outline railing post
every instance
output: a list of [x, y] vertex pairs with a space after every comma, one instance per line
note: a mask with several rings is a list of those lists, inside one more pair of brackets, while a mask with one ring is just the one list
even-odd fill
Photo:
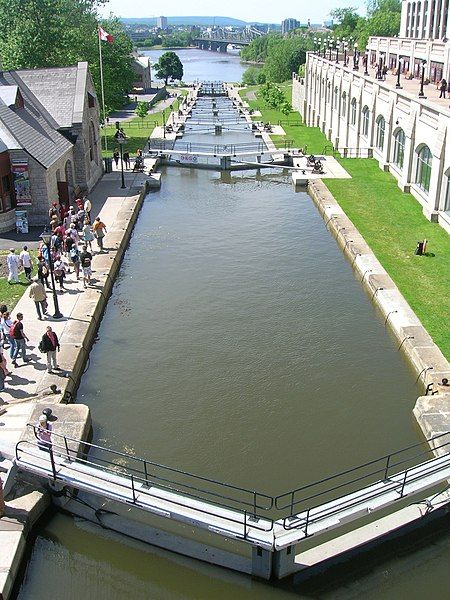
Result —
[[53, 480], [56, 481], [56, 469], [53, 451], [53, 447], [51, 445], [49, 448], [50, 459], [52, 470], [53, 476]]
[[406, 470], [405, 473], [402, 485], [401, 493], [401, 497], [403, 497], [404, 490], [406, 483], [407, 476], [408, 472], [408, 470]]
[[294, 513], [294, 494], [295, 494], [293, 490], [291, 493], [291, 517]]
[[253, 494], [253, 516], [256, 521], [256, 491], [254, 491]]
[[136, 503], [135, 487], [134, 484], [134, 477], [132, 473], [131, 475], [132, 493], [133, 499], [133, 503]]
[[308, 535], [308, 533], [309, 517], [311, 508], [308, 508], [306, 517], [305, 530], [305, 539]]
[[144, 466], [145, 479], [147, 486], [148, 484], [148, 477], [147, 464], [146, 460], [143, 460]]
[[384, 479], [387, 479], [389, 467], [391, 456], [390, 454], [387, 458], [385, 470], [384, 477]]
[[246, 529], [247, 523], [247, 512], [248, 511], [244, 510], [244, 540], [247, 539], [247, 533]]
[[66, 453], [68, 460], [70, 460], [69, 449], [67, 439], [65, 435], [64, 437], [64, 441], [65, 445]]

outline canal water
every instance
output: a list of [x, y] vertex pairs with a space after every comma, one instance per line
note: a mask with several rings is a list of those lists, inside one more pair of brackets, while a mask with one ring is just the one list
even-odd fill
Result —
[[[242, 171], [231, 174], [171, 167], [164, 171], [162, 189], [147, 196], [91, 355], [90, 366], [79, 388], [78, 400], [91, 406], [96, 443], [182, 469], [274, 495], [421, 440], [411, 412], [418, 393], [412, 376], [380, 319], [306, 193], [293, 193], [288, 173], [272, 170]], [[56, 515], [39, 531], [18, 596], [19, 600], [82, 599], [213, 598], [285, 599], [289, 597], [358, 598], [396, 598], [430, 589], [432, 575], [448, 585], [450, 577], [441, 560], [450, 547], [450, 535], [431, 538], [427, 546], [402, 556], [389, 555], [378, 567], [342, 568], [336, 577], [328, 576], [309, 584], [268, 584], [137, 543], [63, 515]], [[250, 133], [234, 125], [220, 136], [188, 130], [183, 141], [223, 144], [254, 140]], [[198, 101], [198, 110], [207, 105], [209, 101]]]

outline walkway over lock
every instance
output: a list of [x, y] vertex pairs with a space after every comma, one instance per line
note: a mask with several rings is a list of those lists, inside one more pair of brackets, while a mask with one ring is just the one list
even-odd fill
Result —
[[[246, 572], [269, 578], [273, 572], [280, 578], [300, 570], [294, 551], [302, 551], [302, 541], [316, 539], [319, 548], [321, 534], [334, 529], [338, 530], [349, 523], [357, 524], [365, 517], [382, 509], [400, 514], [405, 508], [401, 501], [427, 492], [438, 488], [434, 504], [428, 500], [428, 512], [450, 501], [443, 488], [450, 476], [450, 434], [443, 434], [430, 440], [439, 456], [425, 460], [433, 452], [418, 444], [277, 496], [228, 484], [61, 435], [53, 434], [53, 448], [49, 451], [41, 450], [33, 438], [17, 443], [15, 462], [20, 469], [52, 483], [54, 490], [74, 489], [95, 497], [134, 507], [140, 511], [205, 530], [226, 539], [231, 539], [250, 544], [253, 549], [252, 567]], [[79, 447], [89, 450], [89, 457], [79, 457]], [[385, 532], [381, 528], [371, 537], [375, 539]], [[164, 546], [182, 553], [178, 546]], [[37, 431], [33, 425], [28, 425], [36, 437]], [[217, 563], [236, 568], [233, 564], [222, 562]], [[410, 522], [422, 516], [417, 514]]]

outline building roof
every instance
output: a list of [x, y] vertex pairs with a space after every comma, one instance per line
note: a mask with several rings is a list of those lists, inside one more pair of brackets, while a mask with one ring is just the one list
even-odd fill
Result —
[[17, 141], [3, 125], [0, 120], [0, 153], [8, 150], [19, 149], [21, 148], [20, 144]]
[[9, 86], [0, 86], [0, 98], [4, 103], [8, 107], [15, 105], [17, 97], [18, 89], [18, 85], [11, 85]]
[[[88, 66], [86, 62], [81, 62], [74, 66], [27, 70], [19, 70], [15, 72], [20, 79], [47, 110], [56, 122], [60, 128], [69, 128], [80, 119], [79, 108], [80, 102], [83, 107], [86, 89]], [[55, 95], [55, 89], [57, 93], [57, 99]]]
[[[0, 87], [18, 86], [24, 101], [24, 108], [8, 107], [4, 101], [0, 99], [0, 125], [9, 135], [9, 140], [14, 139], [17, 143], [17, 147], [22, 148], [47, 169], [68, 150], [72, 147], [71, 142], [58, 132], [59, 125], [37, 98], [14, 71], [3, 73], [0, 77]], [[54, 92], [58, 93], [58, 89], [54, 88]]]

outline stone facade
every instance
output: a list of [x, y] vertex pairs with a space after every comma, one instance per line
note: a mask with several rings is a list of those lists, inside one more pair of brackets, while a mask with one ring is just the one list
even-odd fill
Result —
[[400, 189], [411, 193], [420, 203], [427, 218], [437, 221], [450, 233], [450, 120], [448, 114], [439, 107], [405, 92], [388, 86], [385, 82], [377, 81], [320, 56], [308, 53], [305, 79], [293, 75], [293, 104], [309, 126], [318, 126], [334, 146], [344, 155], [373, 155], [382, 169], [390, 171], [398, 181]]

